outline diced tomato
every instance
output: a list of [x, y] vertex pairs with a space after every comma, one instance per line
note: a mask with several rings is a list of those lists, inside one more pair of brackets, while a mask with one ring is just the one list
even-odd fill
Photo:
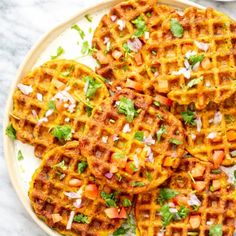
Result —
[[204, 173], [205, 169], [205, 166], [204, 166], [199, 163], [198, 162], [192, 170], [191, 169], [191, 173], [193, 177], [193, 178], [202, 177]]
[[205, 58], [201, 63], [202, 68], [207, 70], [208, 69], [212, 68], [211, 67], [211, 62], [209, 58]]
[[125, 169], [129, 174], [133, 174], [134, 172], [134, 171], [131, 167], [131, 166], [133, 162], [130, 161], [126, 163], [126, 165]]
[[213, 180], [212, 183], [212, 187], [214, 191], [219, 190], [221, 188], [221, 184], [220, 180]]
[[134, 89], [138, 91], [142, 91], [142, 85], [139, 83], [129, 79], [127, 79], [125, 87], [126, 86], [128, 88]]
[[98, 197], [98, 189], [96, 185], [94, 184], [88, 184], [85, 188], [84, 193], [86, 196], [87, 197], [90, 199], [94, 200], [95, 199]]
[[227, 137], [229, 141], [235, 141], [236, 139], [236, 131], [235, 130], [231, 130], [227, 132]]
[[109, 64], [109, 58], [107, 56], [103, 54], [103, 52], [98, 51], [96, 54], [96, 56], [98, 60], [100, 63], [101, 64]]
[[214, 167], [217, 168], [218, 168], [224, 159], [225, 158], [225, 154], [224, 151], [220, 150], [216, 150], [218, 151], [214, 151], [212, 158], [213, 159]]
[[60, 214], [52, 214], [51, 217], [52, 215], [52, 219], [53, 223], [56, 223], [62, 220], [62, 218]]
[[63, 102], [58, 100], [56, 100], [56, 109], [59, 113], [60, 112], [64, 110]]
[[119, 50], [114, 50], [112, 53], [113, 58], [117, 60], [119, 60], [122, 55], [122, 52], [118, 51]]
[[127, 161], [127, 157], [124, 155], [120, 155], [116, 153], [113, 153], [111, 157], [111, 162], [115, 164], [115, 165], [120, 167], [121, 168], [125, 168]]
[[198, 228], [200, 225], [201, 221], [201, 217], [198, 215], [192, 215], [191, 217], [190, 215], [189, 222], [190, 226], [194, 229]]
[[188, 200], [189, 200], [186, 196], [182, 195], [178, 195], [173, 198], [173, 202], [177, 205], [181, 205], [179, 206], [184, 205], [188, 205]]
[[117, 218], [120, 219], [125, 219], [127, 218], [127, 214], [125, 209], [126, 208], [122, 207], [119, 213], [119, 209], [114, 207], [112, 207], [110, 208], [105, 209], [105, 214], [106, 214], [108, 218], [113, 219]]
[[106, 214], [108, 218], [112, 219], [117, 218], [119, 218], [119, 215], [118, 208], [113, 207], [105, 209], [105, 214]]
[[135, 60], [137, 65], [138, 66], [142, 65], [143, 62], [142, 59], [141, 53], [136, 53], [134, 57]]
[[156, 95], [155, 98], [155, 100], [159, 102], [164, 105], [169, 106], [173, 105], [172, 104], [172, 100], [171, 100], [168, 98], [164, 96], [160, 95]]
[[158, 83], [159, 89], [164, 92], [166, 92], [168, 89], [168, 81], [166, 80], [159, 80]]
[[206, 187], [206, 182], [204, 181], [195, 181], [195, 183], [193, 185], [196, 191], [200, 192], [204, 190]]

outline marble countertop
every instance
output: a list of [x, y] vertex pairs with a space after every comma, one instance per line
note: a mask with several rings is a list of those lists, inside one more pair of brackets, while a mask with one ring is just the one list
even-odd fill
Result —
[[[11, 83], [15, 76], [18, 67], [28, 51], [41, 36], [55, 26], [77, 12], [79, 8], [88, 6], [102, 1], [102, 0], [43, 0], [0, 0], [0, 7], [0, 69], [1, 73], [0, 80], [0, 120], [2, 121], [5, 105]], [[13, 189], [7, 172], [2, 149], [2, 142], [0, 142], [0, 217], [0, 236], [47, 236], [33, 221], [22, 206]], [[198, 4], [214, 7], [234, 17], [236, 7], [236, 3], [222, 3], [213, 1], [201, 0], [195, 0]], [[2, 134], [2, 122], [0, 122], [0, 131]]]

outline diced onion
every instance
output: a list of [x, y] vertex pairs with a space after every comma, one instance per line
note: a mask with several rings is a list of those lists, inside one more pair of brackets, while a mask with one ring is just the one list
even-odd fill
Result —
[[33, 92], [33, 90], [32, 86], [30, 86], [22, 84], [18, 84], [17, 87], [23, 94], [28, 95]]

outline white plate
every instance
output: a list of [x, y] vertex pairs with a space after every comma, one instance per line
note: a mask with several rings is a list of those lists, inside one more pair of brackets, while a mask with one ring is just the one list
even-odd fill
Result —
[[[6, 109], [3, 129], [5, 134], [5, 130], [8, 124], [8, 115], [12, 108], [12, 96], [18, 82], [24, 75], [34, 67], [43, 63], [50, 59], [50, 56], [55, 54], [58, 47], [61, 46], [65, 49], [65, 54], [63, 54], [63, 58], [70, 59], [74, 59], [87, 65], [94, 68], [96, 62], [90, 57], [83, 57], [82, 59], [80, 54], [82, 42], [77, 31], [71, 29], [71, 25], [78, 24], [86, 33], [86, 37], [84, 40], [91, 42], [93, 34], [88, 32], [90, 27], [94, 30], [97, 26], [101, 17], [114, 5], [122, 1], [123, 0], [107, 0], [102, 3], [93, 7], [79, 11], [78, 14], [52, 30], [44, 36], [42, 38], [30, 51], [18, 70], [15, 80], [12, 85], [7, 104]], [[27, 211], [36, 223], [47, 233], [52, 236], [60, 235], [49, 228], [40, 220], [36, 216], [32, 210], [28, 196], [29, 183], [32, 175], [39, 164], [40, 160], [34, 157], [33, 147], [22, 143], [18, 141], [14, 142], [4, 135], [4, 151], [10, 177], [12, 183], [19, 198]], [[159, 3], [166, 4], [179, 8], [183, 8], [191, 6], [195, 6], [199, 8], [205, 8], [192, 2], [181, 0], [160, 0]], [[18, 161], [16, 157], [19, 149], [22, 151], [24, 158], [22, 161]], [[92, 23], [88, 22], [84, 16], [89, 13], [93, 18]], [[78, 40], [81, 44], [77, 44]]]

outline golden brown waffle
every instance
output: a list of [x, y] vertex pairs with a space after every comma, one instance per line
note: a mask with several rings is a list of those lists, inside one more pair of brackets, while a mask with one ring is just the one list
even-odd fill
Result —
[[[82, 142], [82, 151], [83, 155], [87, 156], [89, 165], [93, 174], [102, 182], [117, 190], [133, 193], [137, 193], [144, 192], [161, 184], [172, 174], [172, 170], [177, 167], [184, 152], [185, 141], [184, 136], [184, 132], [180, 121], [165, 109], [151, 97], [139, 94], [131, 90], [124, 90], [110, 98], [106, 99], [94, 110], [90, 120], [87, 122], [85, 130], [86, 136]], [[123, 100], [131, 102], [134, 107], [127, 112], [130, 114], [134, 111], [132, 119], [128, 120], [128, 116], [120, 111], [129, 103], [124, 104]], [[111, 176], [107, 178], [107, 173], [111, 173]], [[159, 135], [159, 141], [158, 138], [157, 132]]]
[[[111, 80], [111, 87], [115, 90], [120, 87], [127, 87], [153, 95], [157, 92], [168, 94], [169, 98], [181, 104], [187, 104], [194, 102], [197, 108], [202, 109], [211, 101], [218, 103], [232, 95], [236, 89], [236, 66], [235, 62], [236, 54], [236, 24], [228, 17], [223, 14], [211, 9], [202, 10], [194, 8], [187, 8], [183, 14], [166, 6], [157, 5], [155, 1], [128, 1], [120, 4], [113, 8], [108, 15], [103, 17], [94, 35], [93, 44], [98, 50], [94, 56], [100, 62], [101, 66], [96, 72]], [[146, 23], [146, 31], [149, 32], [145, 40], [145, 34], [138, 38], [135, 45], [131, 45], [137, 50], [126, 51], [124, 45], [130, 40], [132, 41], [137, 28], [132, 22], [141, 15]], [[170, 27], [171, 22], [174, 18], [183, 28], [183, 34], [178, 37], [174, 36]], [[205, 57], [203, 61], [195, 64], [189, 59], [190, 53]], [[123, 20], [126, 24], [121, 24], [119, 20]], [[115, 15], [117, 20], [112, 20]], [[108, 45], [110, 50], [107, 50]]]
[[[57, 147], [47, 152], [42, 161], [40, 166], [36, 171], [34, 175], [30, 186], [29, 195], [33, 209], [39, 218], [43, 220], [47, 225], [64, 235], [76, 236], [79, 235], [83, 236], [88, 235], [90, 236], [105, 235], [114, 231], [120, 226], [123, 220], [118, 218], [110, 219], [105, 212], [109, 208], [106, 201], [102, 197], [104, 192], [109, 195], [113, 193], [110, 188], [103, 185], [98, 185], [94, 176], [90, 172], [89, 168], [81, 169], [77, 167], [83, 162], [87, 161], [80, 153], [79, 145], [77, 141], [72, 141], [63, 146]], [[124, 217], [129, 213], [130, 207], [123, 207], [124, 201], [132, 201], [132, 199], [129, 195], [116, 192], [113, 200], [116, 199], [115, 203], [116, 205], [115, 209], [120, 209], [125, 212]], [[71, 215], [74, 217], [70, 228], [69, 220]], [[83, 170], [79, 173], [77, 170]]]
[[[46, 63], [40, 67], [38, 67], [21, 79], [20, 86], [24, 85], [21, 89], [17, 88], [13, 96], [13, 109], [10, 115], [10, 121], [16, 131], [16, 136], [20, 141], [31, 144], [35, 146], [35, 152], [36, 156], [41, 157], [47, 147], [65, 143], [58, 141], [52, 134], [53, 128], [59, 125], [70, 127], [72, 135], [71, 139], [78, 140], [80, 135], [83, 131], [84, 126], [89, 116], [92, 108], [102, 100], [109, 96], [108, 90], [104, 84], [101, 77], [97, 75], [89, 68], [74, 61], [66, 60], [54, 60]], [[85, 90], [89, 88], [87, 83], [84, 79], [88, 76], [90, 77], [100, 84], [94, 95], [89, 98], [86, 97]], [[28, 95], [28, 90], [31, 92]], [[26, 89], [23, 87], [27, 85]]]
[[[223, 233], [217, 235], [222, 235], [233, 236], [235, 228], [236, 208], [236, 189], [227, 182], [227, 177], [222, 170], [215, 170], [212, 164], [201, 162], [194, 158], [184, 158], [176, 172], [172, 176], [170, 179], [159, 188], [151, 192], [138, 195], [135, 209], [135, 213], [140, 235], [147, 236], [159, 235], [170, 236], [184, 236], [191, 235], [202, 236], [209, 235], [209, 231], [214, 229], [215, 225], [221, 225], [215, 227], [222, 228]], [[176, 214], [165, 228], [162, 224], [168, 223], [168, 218], [163, 209], [168, 208], [171, 213]], [[168, 189], [175, 192], [169, 200], [163, 190], [164, 190]], [[185, 216], [184, 213], [183, 207], [189, 211]], [[177, 213], [183, 219], [176, 220]], [[182, 215], [179, 211], [182, 205]], [[210, 234], [214, 235], [218, 234]]]
[[217, 154], [219, 155], [223, 165], [232, 165], [236, 163], [236, 98], [236, 94], [227, 99], [221, 104], [210, 103], [204, 110], [199, 111], [194, 109], [194, 105], [187, 106], [179, 105], [175, 103], [172, 107], [171, 110], [174, 115], [185, 122], [183, 119], [184, 113], [186, 114], [189, 113], [191, 122], [187, 122], [185, 126], [187, 137], [187, 143], [186, 147], [189, 152], [194, 156], [202, 160], [207, 161], [213, 162], [216, 166], [222, 163], [220, 162], [217, 163]]

